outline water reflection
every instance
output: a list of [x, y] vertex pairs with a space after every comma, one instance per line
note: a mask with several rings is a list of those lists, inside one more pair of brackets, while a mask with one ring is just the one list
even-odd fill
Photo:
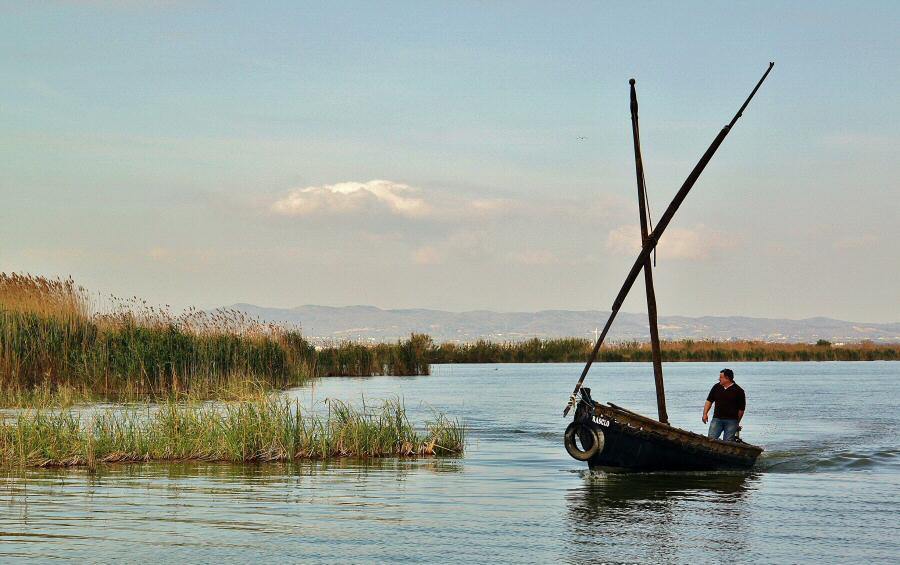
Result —
[[86, 557], [127, 544], [132, 555], [157, 551], [162, 543], [169, 552], [213, 547], [224, 555], [239, 549], [252, 553], [271, 550], [258, 536], [289, 539], [296, 550], [329, 547], [324, 541], [375, 540], [391, 528], [406, 528], [420, 507], [431, 503], [425, 486], [446, 482], [449, 474], [457, 478], [465, 468], [461, 459], [424, 459], [335, 460], [279, 464], [241, 465], [193, 462], [102, 465], [92, 474], [83, 469], [34, 469], [5, 475], [0, 490], [0, 555], [6, 557], [24, 555], [41, 558]]
[[722, 546], [716, 547], [717, 540], [731, 551], [741, 552], [747, 545], [747, 499], [759, 480], [758, 475], [751, 473], [585, 473], [581, 485], [566, 492], [569, 554], [569, 562], [616, 561], [635, 561], [672, 562], [683, 560], [686, 552], [698, 551], [698, 557], [722, 550]]
[[307, 477], [323, 474], [335, 474], [356, 475], [364, 479], [369, 473], [387, 474], [400, 480], [412, 473], [460, 473], [463, 469], [463, 459], [459, 457], [436, 457], [415, 459], [394, 458], [311, 460], [293, 462], [251, 463], [232, 464], [228, 463], [187, 461], [109, 464], [98, 466], [94, 473], [84, 468], [33, 468], [25, 469], [5, 468], [5, 488], [13, 491], [26, 488], [29, 481], [45, 483], [76, 481], [83, 485], [91, 486], [101, 484], [106, 480], [151, 479], [164, 479], [175, 482], [181, 479], [199, 479], [240, 484], [263, 484], [280, 483], [290, 478]]

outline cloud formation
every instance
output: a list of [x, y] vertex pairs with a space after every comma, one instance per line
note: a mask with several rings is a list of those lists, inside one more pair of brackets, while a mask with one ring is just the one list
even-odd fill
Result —
[[[709, 259], [718, 252], [734, 247], [735, 242], [725, 234], [707, 227], [703, 223], [690, 228], [673, 228], [666, 231], [657, 247], [659, 253], [666, 257], [674, 259], [700, 261]], [[635, 225], [625, 225], [612, 230], [608, 234], [606, 246], [608, 250], [615, 254], [636, 257], [641, 248], [639, 227]]]
[[[349, 181], [331, 184], [295, 188], [264, 200], [265, 211], [269, 214], [293, 218], [340, 217], [356, 222], [364, 217], [368, 220], [379, 217], [395, 228], [398, 224], [391, 219], [413, 220], [422, 225], [427, 224], [432, 232], [440, 232], [446, 237], [446, 229], [458, 230], [461, 225], [479, 229], [493, 222], [503, 220], [507, 230], [517, 229], [516, 222], [528, 225], [520, 228], [534, 233], [536, 226], [548, 226], [561, 223], [571, 230], [574, 223], [583, 222], [595, 225], [621, 215], [622, 199], [605, 197], [560, 197], [533, 199], [469, 192], [415, 187], [404, 183], [381, 179], [365, 181]], [[370, 228], [375, 224], [366, 222]]]
[[415, 249], [412, 254], [412, 258], [414, 263], [422, 265], [431, 265], [440, 263], [442, 260], [442, 254], [433, 246], [428, 245]]
[[422, 197], [421, 190], [405, 184], [384, 180], [372, 180], [367, 182], [344, 182], [330, 185], [312, 186], [290, 190], [271, 205], [271, 211], [277, 214], [288, 216], [305, 216], [317, 213], [334, 214], [350, 214], [363, 211], [385, 212], [395, 215], [412, 218], [426, 216], [434, 210]]

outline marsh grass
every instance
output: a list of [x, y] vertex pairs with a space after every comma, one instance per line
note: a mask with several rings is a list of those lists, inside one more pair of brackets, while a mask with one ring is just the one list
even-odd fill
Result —
[[90, 386], [65, 383], [54, 385], [47, 382], [43, 382], [33, 387], [8, 387], [0, 389], [0, 408], [28, 407], [33, 408], [68, 408], [74, 406], [101, 403], [132, 403], [149, 402], [218, 400], [223, 401], [237, 401], [250, 399], [280, 390], [271, 383], [263, 379], [242, 375], [233, 375], [215, 384], [205, 381], [196, 384], [190, 389], [169, 390], [154, 394], [142, 389], [127, 387], [123, 389], [107, 392], [93, 390]]
[[424, 375], [430, 374], [430, 366], [427, 359], [429, 351], [435, 347], [430, 336], [422, 334], [412, 334], [408, 340], [393, 343], [361, 344], [350, 342], [343, 342], [318, 350], [316, 358], [316, 372], [318, 376]]
[[423, 433], [409, 423], [403, 404], [397, 400], [388, 400], [374, 407], [365, 405], [360, 411], [348, 404], [330, 401], [327, 414], [305, 414], [299, 402], [268, 395], [261, 395], [255, 399], [236, 403], [168, 402], [159, 405], [143, 404], [81, 412], [70, 409], [31, 408], [20, 411], [0, 424], [0, 459], [5, 466], [29, 467], [82, 466], [93, 468], [102, 463], [160, 461], [266, 462], [308, 459], [406, 457], [462, 454], [465, 443], [465, 426], [438, 413], [427, 423]]
[[135, 298], [124, 300], [110, 297], [108, 306], [101, 311], [91, 302], [89, 293], [71, 279], [50, 279], [33, 275], [0, 273], [0, 404], [21, 405], [53, 396], [73, 401], [151, 399], [187, 394], [229, 398], [232, 391], [248, 388], [282, 389], [303, 384], [309, 377], [339, 375], [428, 374], [428, 364], [424, 356], [431, 343], [427, 336], [412, 336], [408, 341], [370, 346], [343, 343], [317, 351], [297, 330], [252, 319], [240, 311], [225, 309], [206, 312], [192, 308], [178, 315]]
[[[799, 343], [773, 343], [754, 341], [679, 340], [660, 343], [663, 362], [691, 361], [695, 362], [712, 361], [847, 361], [900, 360], [900, 344], [877, 344], [870, 342], [836, 345], [820, 339], [817, 344]], [[427, 350], [426, 357], [430, 363], [531, 363], [554, 362], [584, 362], [590, 354], [594, 342], [576, 338], [534, 339], [521, 342], [498, 343], [482, 340], [472, 343], [444, 343]], [[630, 341], [605, 345], [597, 355], [600, 362], [650, 362], [652, 351], [649, 343]]]
[[297, 385], [311, 374], [315, 351], [298, 332], [258, 322], [237, 311], [219, 310], [211, 313], [190, 309], [178, 316], [134, 298], [129, 300], [111, 299], [110, 309], [95, 313], [87, 292], [72, 281], [24, 275], [0, 273], [0, 383], [4, 390], [28, 390], [47, 386], [90, 390], [96, 393], [154, 394], [191, 389], [212, 390], [225, 386], [234, 376], [264, 379], [276, 386]]

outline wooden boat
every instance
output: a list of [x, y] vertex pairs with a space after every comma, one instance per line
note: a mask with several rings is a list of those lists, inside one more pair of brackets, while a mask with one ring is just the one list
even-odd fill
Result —
[[[564, 443], [567, 451], [573, 458], [588, 462], [590, 468], [611, 468], [641, 470], [700, 470], [739, 469], [752, 467], [763, 448], [742, 442], [739, 437], [734, 441], [722, 441], [670, 426], [666, 410], [655, 296], [653, 284], [651, 255], [668, 224], [714, 154], [738, 120], [774, 66], [772, 62], [729, 124], [724, 126], [682, 185], [654, 228], [648, 210], [639, 135], [638, 106], [634, 79], [630, 80], [631, 112], [642, 244], [642, 248], [613, 304], [608, 320], [600, 334], [564, 411], [564, 416], [576, 406], [575, 419], [565, 430]], [[635, 281], [642, 271], [645, 281], [654, 374], [659, 420], [654, 420], [612, 404], [604, 405], [593, 400], [589, 390], [582, 385], [617, 314]]]
[[605, 406], [591, 401], [589, 388], [582, 388], [580, 401], [575, 414], [575, 421], [567, 428], [565, 444], [571, 456], [579, 460], [588, 462], [590, 469], [626, 469], [642, 471], [692, 471], [734, 469], [746, 469], [752, 467], [763, 448], [739, 441], [722, 441], [677, 428], [635, 413], [610, 403]]

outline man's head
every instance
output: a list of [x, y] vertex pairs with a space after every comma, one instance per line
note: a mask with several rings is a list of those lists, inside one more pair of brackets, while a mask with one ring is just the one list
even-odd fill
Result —
[[726, 368], [721, 370], [719, 376], [719, 381], [722, 386], [726, 386], [732, 384], [734, 381], [734, 372], [730, 369]]

